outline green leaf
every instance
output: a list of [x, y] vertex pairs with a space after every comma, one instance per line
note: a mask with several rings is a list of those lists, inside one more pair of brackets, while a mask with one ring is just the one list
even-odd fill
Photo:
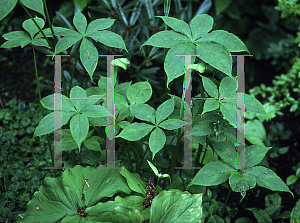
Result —
[[219, 43], [213, 42], [195, 42], [196, 46], [196, 54], [200, 54], [199, 58], [213, 67], [219, 70], [229, 76], [232, 76], [231, 71], [232, 73], [232, 58], [228, 49], [223, 45]]
[[150, 106], [146, 104], [136, 104], [138, 105], [134, 105], [130, 106], [131, 111], [133, 115], [137, 118], [141, 120], [147, 121], [152, 123], [155, 124], [155, 117], [156, 111]]
[[174, 130], [180, 128], [184, 126], [184, 122], [183, 120], [175, 119], [168, 119], [170, 120], [166, 120], [159, 124], [158, 126], [167, 130]]
[[266, 132], [264, 127], [260, 120], [254, 120], [252, 121], [250, 120], [246, 122], [245, 127], [245, 137], [250, 143], [258, 145], [262, 147], [266, 147], [265, 146], [263, 142], [266, 138]]
[[262, 223], [271, 223], [273, 222], [271, 218], [267, 212], [265, 210], [256, 208], [246, 208], [246, 210], [250, 210], [254, 215], [257, 220], [257, 222]]
[[245, 167], [252, 167], [260, 163], [265, 156], [266, 154], [272, 147], [263, 147], [256, 145], [252, 145], [250, 146], [245, 148], [245, 158], [246, 164], [245, 162]]
[[200, 75], [202, 78], [203, 86], [205, 90], [211, 97], [218, 98], [218, 91], [217, 87], [214, 83], [213, 81], [208, 78], [204, 76]]
[[195, 136], [203, 136], [207, 135], [212, 134], [215, 132], [214, 129], [214, 127], [212, 123], [208, 121], [200, 121], [199, 123], [192, 128], [192, 135]]
[[157, 108], [156, 117], [156, 123], [158, 124], [162, 121], [164, 120], [173, 112], [174, 108], [174, 100], [170, 99], [168, 100], [163, 103]]
[[254, 176], [246, 173], [247, 172], [241, 171], [236, 171], [232, 173], [231, 172], [229, 179], [229, 184], [231, 188], [234, 192], [238, 192], [241, 193], [242, 197], [244, 198], [246, 194], [246, 191], [255, 187], [256, 183], [256, 180]]
[[[50, 133], [54, 132], [56, 130], [54, 126], [54, 112], [51, 112], [51, 113], [45, 116], [39, 123], [34, 133], [34, 137], [41, 136]], [[74, 112], [62, 112], [62, 126], [66, 125], [71, 117], [74, 115]]]
[[123, 129], [123, 131], [115, 138], [120, 137], [129, 141], [136, 141], [146, 136], [155, 126], [143, 123], [132, 123]]
[[191, 39], [192, 39], [191, 31], [187, 23], [181, 20], [174, 18], [166, 16], [155, 16], [162, 18], [164, 22], [174, 30], [174, 31], [179, 32], [185, 35]]
[[58, 41], [55, 47], [55, 51], [54, 54], [56, 54], [56, 55], [63, 51], [68, 49], [72, 46], [77, 42], [81, 40], [82, 38], [82, 37], [79, 33], [74, 31], [73, 33], [68, 35], [69, 36], [64, 37]]
[[222, 183], [227, 181], [231, 173], [235, 171], [234, 169], [230, 168], [230, 166], [226, 164], [224, 164], [220, 162], [210, 162], [202, 167], [190, 183], [187, 188], [190, 186], [194, 185], [211, 186], [218, 185]]
[[95, 151], [100, 151], [101, 153], [101, 148], [99, 142], [95, 139], [99, 136], [93, 136], [87, 139], [88, 140], [83, 141], [84, 143], [84, 145], [87, 149]]
[[149, 146], [152, 153], [152, 159], [154, 159], [156, 153], [160, 151], [162, 149], [166, 142], [166, 136], [164, 132], [158, 127], [156, 127], [151, 134], [149, 140]]
[[149, 82], [147, 81], [143, 82], [139, 82], [132, 85], [127, 89], [126, 95], [131, 105], [135, 104], [139, 104], [147, 102], [151, 97], [152, 95], [152, 88]]
[[106, 46], [118, 48], [125, 49], [128, 54], [128, 52], [124, 42], [121, 36], [113, 32], [105, 30], [101, 30], [103, 31], [99, 31], [91, 33], [88, 35], [85, 36], [90, 37], [96, 41], [100, 42]]
[[97, 19], [90, 22], [87, 28], [85, 36], [93, 35], [91, 34], [94, 33], [96, 34], [97, 32], [98, 31], [106, 29], [110, 27], [114, 24], [115, 19], [114, 19], [100, 18], [102, 19]]
[[31, 40], [27, 33], [23, 31], [12, 31], [14, 32], [10, 32], [3, 35], [1, 36], [5, 39], [9, 41], [3, 43], [1, 46], [1, 48], [11, 48], [20, 46], [21, 44], [25, 42], [29, 44], [31, 41]]
[[299, 178], [295, 175], [291, 175], [287, 177], [286, 182], [287, 186], [289, 186], [295, 183]]
[[[175, 189], [171, 189], [167, 191], [165, 190], [160, 193], [160, 194], [156, 196], [151, 205], [150, 217], [151, 221], [149, 222], [169, 222], [167, 223], [176, 222], [188, 222], [192, 223], [201, 222], [202, 214], [202, 194], [191, 194], [187, 191], [183, 192]], [[169, 212], [171, 214], [165, 214]]]
[[78, 145], [79, 151], [80, 153], [80, 147], [82, 142], [86, 137], [88, 133], [89, 128], [89, 124], [88, 119], [86, 116], [79, 114], [77, 114], [71, 119], [70, 124], [70, 128], [72, 136], [74, 139], [77, 145]]
[[70, 92], [70, 99], [72, 103], [79, 112], [82, 108], [84, 104], [84, 100], [86, 100], [87, 96], [85, 90], [82, 88], [78, 86], [76, 86], [72, 88]]
[[26, 7], [43, 15], [46, 20], [46, 18], [44, 12], [44, 8], [43, 1], [41, 0], [21, 0], [21, 3]]
[[104, 106], [98, 105], [89, 105], [91, 106], [86, 106], [82, 108], [80, 112], [87, 117], [93, 117], [91, 118], [102, 117], [107, 117], [107, 112], [106, 108], [102, 107]]
[[155, 174], [157, 177], [159, 173], [157, 169], [151, 162], [147, 160], [148, 163], [151, 168]]
[[181, 43], [190, 42], [189, 38], [185, 36], [182, 34], [172, 31], [164, 30], [166, 31], [161, 31], [151, 36], [140, 48], [145, 45], [151, 45], [157, 47], [171, 48], [172, 47], [177, 45]]
[[254, 96], [250, 95], [249, 95], [245, 93], [245, 106], [247, 111], [251, 111], [257, 113], [265, 115], [266, 113], [266, 112], [263, 106]]
[[206, 69], [206, 66], [204, 64], [200, 63], [201, 64], [192, 64], [191, 67], [191, 71], [194, 71], [195, 70], [199, 72], [200, 73], [204, 73]]
[[253, 175], [256, 177], [256, 181], [259, 186], [264, 187], [273, 191], [282, 191], [291, 193], [293, 197], [294, 197], [293, 193], [292, 193], [284, 182], [270, 169], [266, 168], [262, 166], [256, 166], [252, 169], [245, 169], [244, 171], [248, 172], [248, 173]]
[[0, 5], [1, 9], [0, 14], [0, 20], [1, 20], [7, 16], [14, 8], [16, 5], [18, 1], [16, 0], [0, 0]]
[[88, 39], [84, 38], [83, 37], [80, 47], [80, 60], [88, 73], [89, 74], [92, 81], [94, 84], [92, 77], [93, 74], [97, 66], [99, 57], [97, 49]]
[[236, 166], [236, 153], [235, 146], [233, 143], [233, 142], [227, 140], [223, 142], [212, 142], [213, 148], [214, 148], [216, 153], [228, 164], [233, 167]]
[[[33, 39], [34, 35], [39, 32], [39, 30], [32, 20], [30, 19], [25, 20], [22, 24], [23, 28], [29, 33], [32, 39]], [[44, 26], [45, 24], [45, 23], [43, 19], [39, 18], [36, 16], [34, 19], [40, 27], [42, 30]]]
[[236, 106], [236, 101], [224, 100], [222, 100], [220, 105], [220, 109], [224, 117], [232, 126], [236, 128], [236, 117], [237, 113]]
[[136, 22], [140, 15], [141, 10], [143, 5], [143, 1], [142, 0], [138, 0], [136, 3], [130, 18], [129, 25], [129, 26], [133, 26]]
[[87, 21], [85, 16], [78, 10], [75, 15], [73, 19], [73, 23], [75, 27], [82, 36], [84, 35], [87, 27]]
[[232, 1], [233, 0], [215, 0], [215, 8], [217, 16], [221, 14], [221, 13], [227, 9]]
[[201, 115], [205, 114], [207, 112], [217, 110], [219, 108], [219, 104], [218, 100], [214, 99], [206, 98], [204, 104], [203, 111]]
[[80, 9], [82, 12], [86, 7], [88, 4], [88, 0], [73, 0], [73, 1], [75, 8], [78, 3], [80, 7]]
[[[185, 55], [183, 54], [189, 55], [195, 55], [196, 53], [196, 47], [194, 44], [190, 43], [182, 43], [172, 47], [168, 52], [164, 63], [165, 72], [166, 72], [168, 78], [167, 82], [167, 86], [169, 86], [169, 83], [176, 78], [177, 78], [184, 74], [185, 58], [184, 56], [176, 56], [176, 54]], [[196, 58], [192, 56], [191, 60], [191, 64], [193, 64], [194, 63]]]
[[236, 96], [237, 90], [237, 82], [235, 78], [236, 77], [232, 77], [226, 76], [221, 81], [219, 90], [220, 96], [220, 98], [226, 97], [227, 98], [235, 98], [236, 100], [237, 94]]
[[202, 14], [193, 18], [190, 24], [190, 26], [192, 33], [193, 37], [193, 41], [194, 41], [205, 35], [212, 29], [213, 25], [213, 18], [210, 16], [206, 14]]
[[244, 51], [249, 53], [248, 49], [247, 48], [243, 42], [235, 35], [224, 30], [216, 30], [209, 33], [207, 34], [197, 41], [197, 43], [211, 41], [219, 43], [223, 45], [231, 52], [242, 52]]

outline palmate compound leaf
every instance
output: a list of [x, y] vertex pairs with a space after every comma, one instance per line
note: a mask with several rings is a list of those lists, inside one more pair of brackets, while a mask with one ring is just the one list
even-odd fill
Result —
[[[142, 181], [123, 167], [120, 169], [102, 169], [98, 168], [84, 167], [78, 165], [73, 168], [64, 171], [62, 177], [56, 178], [52, 178], [48, 177], [43, 180], [39, 191], [34, 194], [32, 199], [27, 205], [25, 213], [18, 216], [17, 222], [79, 222], [83, 221], [82, 217], [78, 214], [78, 206], [83, 208], [86, 204], [86, 209], [88, 220], [92, 222], [141, 222], [143, 218], [141, 214], [132, 208], [115, 201], [110, 201], [103, 203], [99, 201], [106, 197], [112, 197], [115, 193], [121, 192], [125, 194], [129, 194], [133, 191], [138, 193], [145, 194], [145, 190], [138, 184], [143, 185]], [[84, 191], [84, 200], [81, 198]]]

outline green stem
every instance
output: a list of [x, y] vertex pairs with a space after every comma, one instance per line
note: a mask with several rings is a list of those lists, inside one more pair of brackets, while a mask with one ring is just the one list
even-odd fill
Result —
[[128, 145], [129, 147], [129, 143], [128, 142], [126, 147], [125, 145], [125, 147], [128, 153], [128, 160], [130, 167], [130, 172], [132, 172], [133, 168], [131, 160], [130, 151]]
[[223, 215], [225, 211], [225, 209], [227, 205], [230, 194], [232, 189], [230, 188], [227, 195], [223, 208], [220, 216], [222, 218]]
[[47, 21], [51, 31], [53, 35], [53, 38], [55, 42], [55, 46], [57, 42], [57, 37], [54, 32], [51, 21], [49, 16], [47, 7], [46, 2], [46, 0], [43, 0], [44, 4], [44, 6], [46, 14]]
[[175, 151], [173, 158], [172, 156], [172, 161], [171, 168], [169, 172], [171, 173], [170, 176], [173, 183], [173, 176], [176, 165], [177, 155], [179, 148], [182, 136], [183, 136], [184, 132], [181, 133], [181, 129], [178, 129], [178, 135]]
[[[199, 162], [200, 156], [202, 152], [202, 150], [204, 146], [201, 147], [201, 145], [199, 142], [197, 154], [196, 158], [195, 167], [199, 167], [200, 162], [199, 164]], [[199, 169], [195, 169], [194, 172], [194, 176], [195, 176], [198, 170]]]
[[140, 173], [138, 171], [138, 168], [140, 164], [138, 158], [137, 150], [136, 149], [135, 144], [131, 143], [133, 144], [134, 152], [134, 154], [136, 162], [136, 173]]
[[51, 48], [53, 51], [54, 53], [55, 49], [50, 42], [40, 27], [29, 12], [28, 11], [20, 1], [21, 0], [18, 0], [19, 3], [23, 8], [32, 20], [42, 34], [44, 38], [45, 38], [48, 44]]
[[77, 62], [79, 58], [79, 52], [77, 56], [77, 58], [76, 56], [74, 67], [72, 73], [71, 80], [69, 85], [68, 98], [70, 93], [73, 80], [74, 74], [76, 67]]

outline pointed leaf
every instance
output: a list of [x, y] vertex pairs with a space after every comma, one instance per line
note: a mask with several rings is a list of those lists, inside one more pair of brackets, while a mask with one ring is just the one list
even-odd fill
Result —
[[21, 3], [26, 7], [43, 15], [46, 20], [46, 18], [44, 12], [44, 8], [43, 1], [41, 0], [21, 0]]
[[78, 33], [70, 35], [64, 37], [58, 41], [55, 47], [55, 51], [54, 54], [56, 54], [56, 55], [63, 51], [68, 49], [72, 46], [77, 42], [82, 39], [82, 36]]
[[135, 117], [141, 120], [147, 121], [152, 123], [155, 124], [155, 115], [156, 111], [150, 106], [146, 104], [136, 104], [138, 105], [133, 105], [130, 107], [131, 111]]
[[174, 100], [170, 99], [168, 100], [163, 103], [157, 108], [156, 117], [156, 123], [158, 124], [165, 119], [173, 112], [174, 108]]
[[[168, 52], [164, 63], [164, 67], [168, 78], [167, 82], [167, 86], [169, 86], [169, 83], [176, 78], [177, 78], [184, 74], [184, 70], [185, 58], [184, 56], [176, 56], [176, 54], [185, 55], [183, 54], [189, 55], [195, 55], [196, 53], [196, 47], [194, 44], [190, 43], [182, 43], [180, 44], [175, 46], [171, 48]], [[191, 61], [192, 65], [195, 61], [196, 57], [192, 56]]]
[[191, 39], [192, 39], [191, 32], [191, 31], [188, 24], [185, 22], [181, 20], [174, 18], [166, 16], [155, 16], [162, 18], [164, 22], [174, 30], [174, 31], [179, 32], [185, 35]]
[[211, 186], [218, 185], [222, 183], [227, 181], [231, 173], [235, 171], [234, 169], [230, 168], [230, 166], [226, 164], [224, 164], [220, 162], [210, 162], [201, 168], [193, 179], [188, 186], [188, 187], [194, 185]]
[[85, 139], [88, 133], [89, 125], [88, 119], [86, 116], [79, 114], [77, 114], [71, 119], [70, 124], [70, 128], [72, 136], [74, 139], [77, 145], [78, 145], [79, 151], [80, 153], [80, 149], [82, 141]]
[[149, 146], [152, 153], [152, 159], [154, 159], [156, 153], [160, 151], [162, 149], [166, 142], [166, 136], [164, 132], [158, 127], [156, 127], [151, 134], [149, 140]]
[[170, 120], [166, 120], [159, 124], [159, 127], [163, 128], [167, 130], [174, 130], [180, 128], [184, 126], [184, 122], [183, 120], [175, 119], [168, 119]]
[[253, 112], [265, 115], [266, 113], [266, 112], [262, 104], [252, 95], [245, 94], [245, 106], [247, 111], [253, 111]]
[[204, 104], [203, 111], [201, 115], [205, 114], [207, 112], [213, 111], [218, 109], [219, 107], [219, 103], [217, 99], [206, 98]]
[[193, 41], [194, 41], [205, 35], [212, 29], [213, 25], [213, 18], [210, 16], [206, 14], [202, 14], [193, 18], [190, 24], [190, 26], [192, 33], [193, 37]]
[[86, 117], [90, 117], [94, 118], [99, 117], [107, 117], [107, 109], [100, 105], [89, 105], [91, 106], [86, 106], [82, 108], [80, 112], [86, 116]]
[[114, 19], [100, 18], [102, 19], [97, 19], [90, 22], [87, 28], [85, 36], [88, 36], [92, 34], [93, 33], [97, 33], [97, 31], [103, 30], [108, 28], [112, 26], [114, 23], [115, 19]]
[[199, 58], [213, 67], [219, 70], [229, 76], [232, 76], [231, 71], [232, 73], [232, 58], [228, 49], [223, 45], [219, 43], [213, 42], [194, 42], [197, 44], [196, 49], [196, 54], [200, 54]]
[[151, 36], [140, 48], [145, 45], [151, 45], [157, 47], [159, 47], [170, 48], [177, 45], [178, 44], [186, 42], [190, 42], [189, 38], [185, 36], [182, 34], [172, 31], [164, 30], [166, 31], [161, 31]]
[[147, 160], [148, 163], [152, 170], [155, 174], [157, 177], [159, 173], [157, 169], [151, 162]]
[[254, 188], [256, 184], [256, 180], [254, 176], [250, 174], [247, 174], [247, 172], [241, 171], [236, 171], [232, 173], [231, 172], [229, 179], [229, 184], [231, 188], [234, 192], [240, 192], [244, 199], [247, 190], [252, 189]]
[[113, 32], [105, 30], [100, 31], [94, 32], [88, 35], [88, 37], [90, 37], [96, 41], [100, 42], [106, 46], [118, 48], [125, 49], [128, 54], [128, 52], [124, 42], [121, 36]]
[[236, 118], [237, 112], [236, 105], [236, 101], [224, 100], [223, 100], [220, 105], [220, 109], [224, 117], [232, 126], [236, 128]]
[[[34, 137], [41, 136], [50, 133], [54, 132], [56, 130], [54, 126], [54, 112], [51, 112], [51, 113], [45, 116], [39, 123], [34, 133]], [[62, 112], [62, 126], [66, 125], [71, 117], [76, 113], [72, 112]]]
[[202, 78], [203, 86], [205, 90], [211, 97], [218, 98], [219, 93], [218, 92], [217, 86], [216, 85], [213, 81], [208, 78], [204, 76], [200, 75]]
[[199, 123], [192, 128], [192, 135], [195, 136], [203, 136], [207, 135], [212, 134], [215, 132], [214, 129], [214, 127], [212, 123], [208, 121], [200, 121]]
[[87, 21], [85, 16], [78, 10], [75, 15], [73, 19], [73, 23], [75, 27], [78, 31], [80, 33], [83, 35], [84, 35], [87, 27]]
[[83, 38], [80, 47], [80, 60], [88, 73], [89, 74], [92, 81], [94, 84], [92, 77], [93, 74], [97, 66], [99, 57], [97, 49], [87, 38]]
[[146, 136], [155, 126], [143, 123], [132, 123], [124, 128], [122, 132], [115, 138], [120, 137], [129, 141], [136, 141]]
[[31, 41], [31, 40], [27, 33], [23, 31], [12, 31], [14, 32], [10, 32], [3, 35], [1, 36], [5, 39], [9, 41], [3, 43], [1, 46], [1, 48], [11, 48], [20, 46], [22, 43], [26, 42], [30, 43]]
[[272, 170], [262, 166], [256, 166], [252, 168], [254, 169], [247, 169], [243, 170], [255, 176], [256, 177], [256, 181], [259, 186], [264, 187], [273, 191], [282, 191], [291, 193], [294, 198], [294, 196], [293, 194], [287, 186], [282, 180], [282, 179], [275, 174]]
[[132, 13], [130, 19], [129, 25], [132, 26], [136, 23], [137, 19], [139, 18], [143, 3], [143, 1], [142, 0], [138, 0], [137, 3], [136, 3]]
[[221, 81], [219, 90], [220, 96], [220, 98], [226, 97], [229, 98], [236, 98], [237, 86], [237, 82], [235, 78], [236, 77], [232, 77], [226, 76]]
[[231, 52], [240, 52], [244, 51], [249, 53], [248, 49], [247, 48], [243, 42], [235, 35], [224, 30], [216, 30], [209, 33], [207, 34], [197, 41], [198, 42], [200, 43], [201, 42], [211, 41], [219, 43], [223, 45]]
[[85, 90], [78, 86], [76, 86], [72, 88], [70, 92], [70, 99], [73, 104], [78, 111], [80, 111], [82, 107], [84, 100], [86, 100], [87, 96]]
[[246, 164], [245, 162], [245, 167], [252, 167], [260, 163], [265, 156], [266, 154], [272, 147], [263, 147], [256, 145], [252, 145], [250, 146], [245, 148], [245, 158]]
[[1, 10], [0, 13], [0, 20], [1, 20], [7, 16], [14, 8], [16, 5], [18, 1], [16, 0], [1, 0], [0, 3]]

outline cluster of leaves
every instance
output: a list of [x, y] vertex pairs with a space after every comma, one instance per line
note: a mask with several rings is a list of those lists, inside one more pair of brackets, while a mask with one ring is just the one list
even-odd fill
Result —
[[53, 176], [53, 170], [42, 171], [42, 168], [46, 167], [51, 162], [50, 157], [47, 157], [46, 149], [44, 148], [45, 140], [35, 142], [32, 138], [34, 131], [42, 117], [39, 112], [41, 108], [33, 105], [26, 106], [24, 102], [19, 101], [19, 104], [15, 98], [2, 105], [6, 106], [0, 110], [0, 146], [1, 150], [0, 167], [0, 175], [1, 189], [2, 193], [0, 195], [0, 222], [11, 222], [15, 221], [17, 216], [25, 209], [26, 203], [30, 200], [33, 193], [38, 190], [42, 180], [47, 176]]

